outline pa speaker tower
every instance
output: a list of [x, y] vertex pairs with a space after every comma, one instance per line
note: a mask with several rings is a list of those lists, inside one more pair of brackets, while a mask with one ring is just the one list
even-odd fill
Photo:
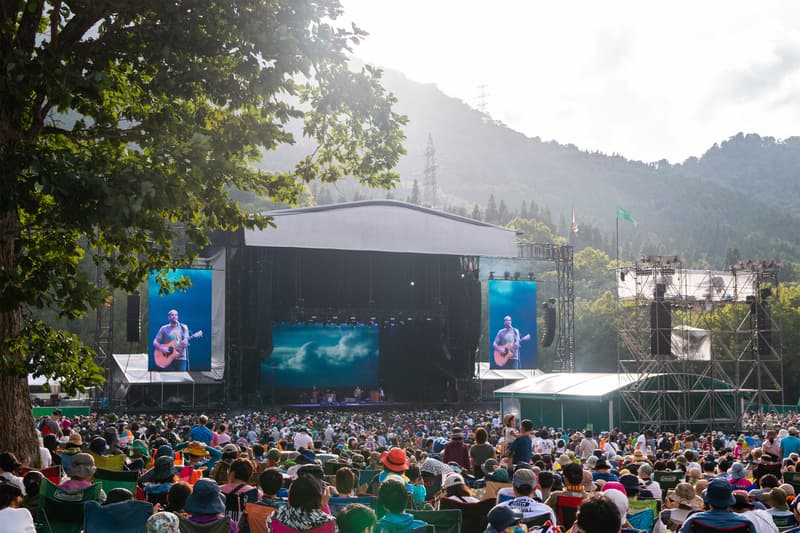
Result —
[[656, 356], [667, 356], [671, 354], [671, 308], [670, 303], [664, 301], [664, 297], [666, 290], [666, 284], [657, 283], [655, 291], [655, 301], [651, 302], [650, 307], [650, 327], [651, 355]]
[[127, 296], [126, 323], [126, 338], [128, 343], [138, 343], [140, 340], [140, 293], [137, 291]]
[[541, 340], [541, 345], [544, 347], [549, 347], [554, 340], [556, 327], [556, 311], [555, 304], [553, 301], [543, 302], [542, 306], [544, 315], [544, 325]]

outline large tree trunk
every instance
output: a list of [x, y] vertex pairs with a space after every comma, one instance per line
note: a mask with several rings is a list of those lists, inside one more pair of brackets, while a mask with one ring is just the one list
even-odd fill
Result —
[[42, 465], [35, 433], [35, 421], [33, 416], [27, 379], [23, 378], [0, 376], [0, 428], [4, 428], [0, 433], [0, 451], [12, 451], [23, 464], [36, 467]]
[[[22, 310], [18, 307], [0, 313], [0, 452], [11, 451], [26, 465], [39, 466], [41, 462], [35, 431], [35, 425], [27, 380], [27, 376], [19, 376], [9, 375], [8, 363], [19, 358], [21, 354], [9, 352], [5, 341], [15, 338], [22, 329]], [[15, 272], [15, 242], [19, 235], [20, 227], [19, 219], [15, 210], [10, 210], [0, 214], [0, 271]]]

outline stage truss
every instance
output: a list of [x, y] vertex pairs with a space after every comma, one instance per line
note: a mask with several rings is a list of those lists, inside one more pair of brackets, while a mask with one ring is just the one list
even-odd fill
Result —
[[573, 260], [574, 246], [548, 243], [520, 243], [519, 248], [519, 258], [554, 261], [557, 276], [556, 325], [555, 341], [556, 347], [556, 357], [553, 362], [552, 371], [557, 372], [575, 372], [574, 284], [574, 264]]
[[[783, 382], [779, 324], [771, 316], [770, 302], [777, 298], [778, 268], [774, 262], [741, 262], [727, 272], [686, 270], [677, 256], [645, 256], [634, 264], [617, 271], [619, 318], [618, 331], [621, 343], [618, 364], [619, 374], [641, 374], [644, 378], [621, 390], [621, 424], [642, 429], [677, 430], [741, 430], [742, 413], [768, 409], [780, 402]], [[691, 331], [710, 335], [710, 350], [704, 355], [688, 354], [677, 347], [672, 333]], [[668, 325], [660, 322], [653, 309], [654, 304], [666, 306], [671, 319]], [[670, 344], [666, 350], [659, 348], [655, 339], [660, 334], [670, 335]]]

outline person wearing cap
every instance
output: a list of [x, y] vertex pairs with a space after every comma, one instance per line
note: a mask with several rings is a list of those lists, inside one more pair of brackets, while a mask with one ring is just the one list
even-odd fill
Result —
[[517, 509], [511, 508], [505, 505], [497, 505], [491, 509], [487, 515], [488, 525], [484, 533], [523, 533], [528, 530], [519, 526], [523, 518], [522, 512]]
[[536, 493], [537, 479], [536, 474], [532, 469], [526, 468], [517, 468], [512, 478], [513, 499], [502, 502], [498, 505], [506, 505], [512, 508], [520, 510], [523, 514], [524, 519], [530, 518], [547, 514], [554, 527], [557, 523], [555, 512], [551, 507], [542, 503], [536, 499]]
[[702, 498], [710, 510], [693, 514], [686, 519], [680, 529], [680, 533], [690, 533], [692, 529], [692, 521], [697, 521], [715, 528], [733, 528], [743, 525], [749, 526], [751, 533], [756, 532], [754, 523], [743, 515], [735, 513], [728, 508], [737, 501], [733, 495], [730, 483], [726, 479], [717, 478], [710, 480]]
[[765, 510], [759, 509], [755, 509], [754, 503], [751, 503], [745, 491], [739, 490], [734, 490], [733, 495], [736, 500], [731, 506], [731, 510], [748, 518], [754, 524], [756, 533], [778, 533], [779, 530], [769, 513]]
[[658, 500], [662, 500], [662, 489], [659, 483], [651, 478], [653, 471], [653, 467], [649, 464], [646, 463], [639, 466], [637, 473], [640, 485], [646, 490], [650, 491], [652, 497]]
[[444, 497], [451, 500], [464, 503], [477, 503], [479, 500], [473, 496], [467, 487], [463, 477], [457, 473], [452, 473], [445, 477], [443, 481], [442, 488], [444, 492]]
[[15, 484], [11, 483], [3, 477], [0, 481], [0, 532], [17, 533], [36, 533], [34, 522], [30, 511], [22, 506], [23, 498], [23, 491]]
[[49, 417], [45, 418], [42, 423], [40, 429], [42, 436], [50, 434], [56, 435], [56, 437], [61, 438], [63, 434], [60, 422], [62, 415], [62, 411], [58, 409], [54, 409]]

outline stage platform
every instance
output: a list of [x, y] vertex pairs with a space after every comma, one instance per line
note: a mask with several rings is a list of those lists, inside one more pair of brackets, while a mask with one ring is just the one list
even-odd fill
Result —
[[349, 408], [359, 408], [376, 409], [393, 408], [406, 407], [412, 404], [404, 402], [390, 402], [392, 401], [377, 402], [361, 401], [363, 402], [347, 401], [340, 402], [305, 403], [291, 403], [283, 404], [283, 407], [301, 409], [326, 409]]

